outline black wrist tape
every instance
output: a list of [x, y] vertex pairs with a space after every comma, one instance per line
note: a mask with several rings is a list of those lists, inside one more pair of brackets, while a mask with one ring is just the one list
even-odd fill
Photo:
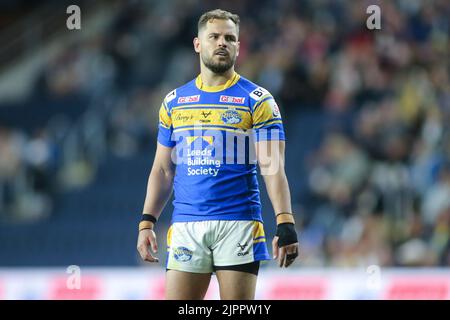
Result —
[[292, 244], [298, 242], [297, 238], [297, 234], [293, 223], [282, 223], [277, 226], [276, 235], [279, 239], [278, 240], [278, 246], [281, 247]]
[[149, 221], [153, 223], [154, 224], [156, 224], [157, 220], [153, 215], [149, 214], [142, 214], [142, 218], [141, 221]]

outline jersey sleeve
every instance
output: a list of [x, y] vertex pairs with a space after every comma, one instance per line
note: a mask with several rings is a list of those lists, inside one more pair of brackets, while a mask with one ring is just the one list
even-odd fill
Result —
[[157, 141], [163, 145], [167, 147], [174, 147], [176, 143], [172, 140], [172, 136], [173, 128], [171, 116], [165, 98], [161, 106], [159, 112], [159, 119], [158, 134]]
[[256, 100], [252, 109], [252, 121], [253, 123], [252, 128], [255, 135], [256, 141], [285, 140], [285, 135], [281, 115], [277, 103], [271, 94], [266, 90], [262, 88], [256, 88], [250, 95], [253, 100]]

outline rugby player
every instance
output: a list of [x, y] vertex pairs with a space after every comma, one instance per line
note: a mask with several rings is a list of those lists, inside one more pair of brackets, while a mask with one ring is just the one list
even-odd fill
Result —
[[280, 267], [289, 267], [298, 255], [298, 243], [287, 178], [284, 171], [285, 139], [280, 111], [272, 95], [266, 90], [236, 73], [234, 67], [239, 51], [239, 16], [226, 11], [217, 9], [203, 14], [198, 21], [198, 33], [193, 42], [195, 52], [199, 54], [200, 74], [193, 80], [167, 94], [160, 107], [157, 149], [148, 182], [142, 218], [140, 223], [137, 247], [142, 259], [149, 262], [158, 262], [156, 255], [158, 249], [154, 227], [173, 190], [174, 194], [174, 210], [167, 236], [166, 299], [204, 299], [213, 272], [218, 280], [221, 299], [254, 299], [257, 276], [261, 261], [270, 260], [263, 224], [257, 174], [258, 163], [272, 205], [278, 229], [272, 242], [273, 258], [277, 259]]

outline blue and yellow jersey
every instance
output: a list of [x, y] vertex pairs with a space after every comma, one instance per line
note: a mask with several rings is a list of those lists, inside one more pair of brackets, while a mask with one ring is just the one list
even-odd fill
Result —
[[210, 220], [251, 220], [262, 221], [260, 200], [254, 148], [254, 142], [264, 140], [285, 140], [281, 116], [272, 94], [236, 73], [224, 86], [208, 87], [203, 84], [200, 76], [181, 87], [174, 90], [166, 96], [160, 108], [158, 142], [167, 147], [175, 147], [172, 160], [176, 162], [176, 172], [174, 182], [174, 210], [172, 222], [180, 222]]

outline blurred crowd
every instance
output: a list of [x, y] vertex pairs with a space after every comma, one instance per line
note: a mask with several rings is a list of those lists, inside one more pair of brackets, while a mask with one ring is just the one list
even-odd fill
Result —
[[[308, 170], [308, 189], [303, 195], [293, 190], [293, 201], [301, 211], [301, 231], [302, 265], [319, 266], [366, 266], [373, 263], [382, 266], [424, 266], [450, 265], [450, 144], [448, 124], [450, 119], [449, 64], [449, 23], [450, 7], [447, 1], [353, 1], [273, 0], [221, 1], [176, 0], [172, 1], [117, 1], [112, 3], [116, 13], [109, 27], [85, 41], [74, 43], [46, 63], [37, 79], [30, 99], [49, 101], [75, 95], [88, 95], [90, 117], [64, 120], [75, 128], [63, 138], [58, 131], [44, 127], [32, 133], [0, 123], [0, 212], [45, 216], [51, 209], [56, 190], [69, 186], [83, 186], [90, 182], [106, 151], [129, 158], [148, 147], [156, 136], [158, 110], [162, 99], [167, 92], [193, 78], [199, 73], [198, 58], [192, 48], [192, 38], [196, 34], [198, 17], [206, 10], [223, 8], [241, 15], [240, 39], [241, 43], [237, 71], [270, 91], [277, 99], [284, 115], [288, 137], [291, 118], [306, 112], [319, 112], [329, 120], [319, 146], [305, 159], [299, 159]], [[372, 3], [381, 7], [381, 30], [368, 30], [366, 9]], [[289, 137], [288, 148], [300, 147], [300, 137]]]
[[56, 157], [55, 153], [56, 149], [46, 135], [45, 130], [35, 132], [33, 135], [26, 135], [23, 131], [0, 127], [0, 217], [8, 220], [37, 219], [47, 216], [51, 212], [53, 201], [54, 189], [52, 177], [53, 177]]
[[[322, 40], [325, 50], [318, 63], [325, 73], [326, 84], [320, 103], [330, 117], [320, 146], [307, 160], [309, 193], [304, 197], [306, 217], [303, 237], [306, 259], [311, 265], [364, 266], [372, 264], [378, 265], [417, 266], [450, 265], [450, 138], [449, 125], [450, 115], [448, 17], [449, 5], [440, 1], [422, 2], [383, 2], [382, 9], [382, 30], [370, 33], [337, 27], [338, 34], [321, 38], [340, 40], [337, 48], [331, 49], [332, 44]], [[358, 24], [358, 12], [350, 22]], [[351, 116], [346, 121], [342, 120], [342, 114]]]

